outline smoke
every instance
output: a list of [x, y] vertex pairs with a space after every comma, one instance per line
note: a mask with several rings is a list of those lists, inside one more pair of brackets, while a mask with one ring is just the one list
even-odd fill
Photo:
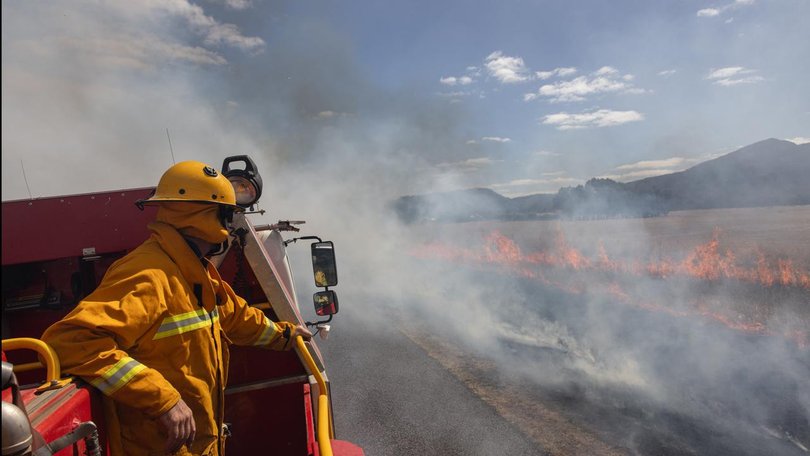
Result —
[[[624, 448], [648, 449], [631, 435], [668, 435], [688, 446], [705, 437], [705, 431], [684, 437], [672, 423], [682, 416], [741, 439], [739, 445], [720, 439], [717, 448], [751, 451], [743, 445], [770, 439], [780, 442], [797, 433], [806, 445], [810, 432], [810, 375], [807, 353], [777, 338], [749, 337], [698, 318], [687, 319], [622, 304], [598, 276], [549, 271], [548, 283], [507, 271], [432, 260], [410, 254], [426, 242], [478, 247], [490, 227], [487, 224], [401, 226], [389, 203], [403, 194], [428, 193], [468, 184], [470, 177], [435, 165], [467, 159], [462, 148], [470, 136], [463, 104], [440, 103], [422, 87], [384, 87], [374, 81], [347, 37], [323, 20], [284, 21], [285, 2], [259, 6], [246, 27], [267, 17], [273, 31], [260, 41], [249, 31], [228, 26], [179, 0], [167, 9], [147, 2], [122, 6], [77, 2], [72, 10], [29, 3], [3, 5], [3, 79], [2, 129], [3, 200], [29, 197], [18, 165], [22, 161], [34, 197], [153, 185], [172, 162], [165, 130], [170, 130], [176, 160], [196, 159], [217, 165], [226, 155], [250, 154], [266, 182], [261, 207], [268, 213], [253, 218], [257, 223], [306, 219], [301, 233], [336, 241], [341, 309], [332, 328], [360, 335], [391, 332], [396, 322], [452, 340], [470, 354], [496, 362], [506, 380], [570, 394], [572, 412], [594, 412], [608, 417], [583, 419], [586, 423], [627, 437]], [[623, 241], [610, 246], [612, 256], [638, 257], [659, 247], [660, 235], [645, 220], [627, 221], [607, 234], [595, 225], [565, 224], [564, 234], [580, 244], [610, 243], [613, 235]], [[684, 308], [696, 297], [695, 280], [669, 283], [642, 277], [619, 279], [625, 294]], [[289, 249], [301, 296], [310, 294], [308, 250], [294, 243]], [[541, 224], [515, 224], [520, 242], [555, 243]], [[777, 309], [770, 318], [807, 322], [790, 309], [808, 305], [806, 294]], [[710, 299], [734, 301], [742, 288], [715, 286]], [[632, 431], [610, 428], [610, 418], [622, 417]], [[780, 440], [763, 436], [762, 426], [774, 431]], [[395, 361], [384, 367], [394, 371], [407, 370]], [[651, 431], [644, 420], [666, 429]]]
[[[612, 263], [623, 257], [628, 265], [654, 257], [685, 258], [712, 239], [712, 226], [718, 225], [732, 233], [720, 238], [720, 252], [732, 245], [754, 247], [762, 232], [769, 232], [769, 253], [791, 254], [797, 264], [807, 265], [807, 252], [795, 250], [804, 236], [791, 220], [807, 218], [807, 207], [676, 213], [655, 219], [578, 222], [510, 222], [430, 226], [440, 232], [422, 249], [415, 250], [415, 256], [427, 261], [441, 261], [453, 268], [468, 290], [484, 287], [492, 293], [480, 304], [489, 315], [483, 324], [469, 318], [456, 334], [473, 346], [482, 346], [471, 334], [486, 334], [500, 343], [490, 343], [484, 356], [497, 360], [506, 372], [547, 389], [564, 391], [565, 406], [574, 416], [603, 417], [590, 424], [610, 434], [625, 448], [635, 448], [639, 440], [641, 455], [669, 451], [705, 453], [798, 453], [806, 443], [810, 418], [810, 390], [806, 382], [810, 369], [806, 345], [808, 291], [805, 285], [770, 285], [734, 279], [685, 279], [673, 273], [667, 276], [633, 273]], [[454, 289], [449, 299], [475, 299], [480, 297]], [[505, 230], [505, 238], [485, 234], [492, 229]], [[738, 262], [743, 263], [744, 252], [737, 248]], [[612, 419], [625, 423], [617, 428], [610, 424]], [[457, 268], [465, 269], [470, 277], [463, 278]], [[778, 264], [772, 256], [769, 268]]]

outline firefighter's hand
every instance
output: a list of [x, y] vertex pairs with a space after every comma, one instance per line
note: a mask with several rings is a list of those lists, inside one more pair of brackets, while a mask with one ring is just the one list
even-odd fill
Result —
[[160, 416], [158, 420], [161, 425], [167, 431], [168, 437], [166, 445], [166, 449], [169, 454], [174, 453], [181, 449], [184, 444], [190, 448], [196, 433], [196, 427], [192, 412], [181, 398], [176, 405], [167, 412]]
[[292, 335], [291, 340], [295, 340], [296, 336], [301, 336], [306, 341], [312, 340], [312, 334], [305, 326], [297, 325], [294, 329]]

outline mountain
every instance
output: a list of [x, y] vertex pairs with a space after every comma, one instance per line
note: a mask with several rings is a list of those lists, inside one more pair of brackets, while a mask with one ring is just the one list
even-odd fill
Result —
[[769, 139], [748, 146], [718, 158], [700, 164], [681, 172], [648, 178], [626, 184], [627, 188], [636, 193], [655, 195], [667, 201], [671, 210], [686, 209], [810, 204], [810, 144], [797, 145], [788, 141]]
[[591, 179], [583, 185], [562, 188], [555, 194], [538, 194], [508, 199], [491, 190], [481, 188], [442, 193], [404, 196], [394, 202], [393, 207], [400, 219], [408, 223], [428, 220], [445, 221], [464, 221], [489, 219], [510, 220], [558, 217], [579, 218], [645, 217], [665, 214], [671, 210], [810, 204], [810, 144], [797, 145], [789, 141], [767, 139], [680, 172], [624, 183], [606, 179]]

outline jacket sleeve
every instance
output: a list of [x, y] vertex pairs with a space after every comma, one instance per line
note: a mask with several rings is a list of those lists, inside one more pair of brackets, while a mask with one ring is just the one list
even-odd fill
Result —
[[131, 275], [119, 273], [111, 269], [98, 289], [91, 294], [63, 319], [47, 329], [42, 337], [58, 354], [63, 371], [79, 376], [116, 401], [140, 410], [151, 418], [158, 417], [173, 407], [180, 399], [179, 393], [161, 374], [129, 356], [126, 349], [137, 344], [139, 338], [149, 331], [165, 308], [164, 294], [168, 290], [166, 274], [159, 270], [143, 270]]
[[237, 345], [251, 345], [274, 350], [289, 350], [294, 344], [292, 338], [293, 331], [296, 325], [289, 322], [273, 322], [259, 309], [249, 306], [245, 300], [237, 295], [227, 283], [223, 281], [221, 283], [222, 289], [228, 296], [228, 305], [230, 312], [223, 313], [221, 324], [227, 336]]

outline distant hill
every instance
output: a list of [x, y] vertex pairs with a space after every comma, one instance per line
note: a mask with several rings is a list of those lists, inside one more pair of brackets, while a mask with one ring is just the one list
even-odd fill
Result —
[[746, 207], [810, 204], [810, 144], [797, 145], [788, 141], [769, 139], [748, 146], [718, 158], [700, 164], [681, 172], [643, 179], [625, 184], [634, 193], [655, 195], [668, 202], [670, 210], [709, 208]]
[[506, 215], [509, 204], [509, 199], [489, 189], [478, 188], [466, 190], [401, 197], [394, 204], [394, 208], [402, 221], [406, 222], [429, 221], [435, 220], [444, 221], [462, 221], [486, 219], [500, 219]]
[[810, 204], [810, 144], [797, 145], [788, 141], [769, 139], [748, 146], [718, 158], [697, 165], [684, 171], [626, 183], [622, 183], [607, 179], [591, 179], [583, 185], [562, 188], [555, 194], [539, 194], [513, 198], [507, 198], [489, 189], [480, 188], [468, 190], [401, 197], [392, 204], [400, 219], [408, 223], [431, 220], [446, 221], [543, 219], [556, 217], [583, 218], [643, 217], [662, 215], [672, 210]]

